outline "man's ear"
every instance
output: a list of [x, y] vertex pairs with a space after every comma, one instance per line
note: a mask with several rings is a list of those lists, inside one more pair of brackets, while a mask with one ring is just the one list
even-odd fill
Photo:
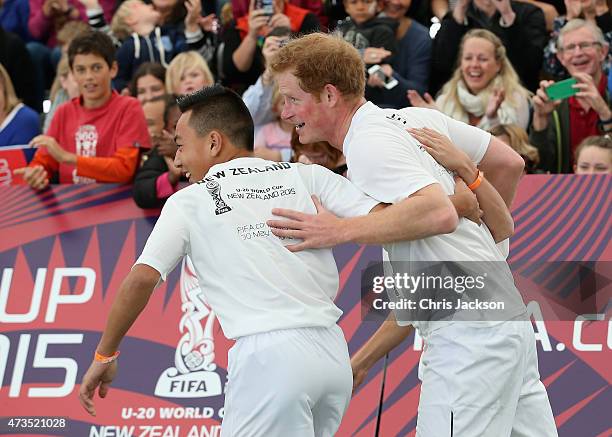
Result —
[[210, 145], [210, 152], [211, 156], [215, 157], [220, 155], [223, 149], [224, 145], [224, 138], [218, 131], [214, 130], [209, 133]]
[[555, 55], [559, 62], [565, 67], [565, 64], [563, 56], [563, 51], [559, 49], [558, 48]]
[[601, 56], [600, 58], [602, 63], [606, 58], [610, 49], [609, 43], [608, 45], [607, 43], [602, 45], [600, 51]]
[[323, 89], [320, 96], [321, 100], [331, 107], [336, 106], [340, 98], [340, 93], [338, 89], [334, 85], [330, 84], [326, 84]]
[[113, 61], [110, 68], [111, 79], [114, 79], [116, 76], [118, 72], [118, 65], [117, 61]]

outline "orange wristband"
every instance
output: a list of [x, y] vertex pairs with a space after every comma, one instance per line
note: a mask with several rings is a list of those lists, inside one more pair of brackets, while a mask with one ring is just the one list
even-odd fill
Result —
[[121, 352], [117, 351], [111, 356], [105, 356], [100, 354], [96, 351], [94, 356], [94, 360], [98, 362], [103, 363], [105, 364], [110, 363], [116, 360], [120, 353]]
[[473, 191], [479, 187], [483, 180], [484, 176], [483, 172], [479, 170], [476, 178], [472, 183], [468, 185], [468, 188]]

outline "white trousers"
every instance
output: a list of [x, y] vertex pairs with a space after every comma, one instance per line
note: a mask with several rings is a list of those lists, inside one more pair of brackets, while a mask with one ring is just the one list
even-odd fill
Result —
[[225, 411], [221, 433], [221, 437], [294, 437], [333, 436], [339, 427], [343, 415], [349, 404], [352, 388], [352, 374], [346, 341], [340, 327], [335, 325], [329, 328], [307, 328], [280, 330], [239, 338], [228, 354], [228, 384], [225, 400]]
[[419, 376], [422, 381], [417, 423], [417, 437], [557, 437], [557, 431], [547, 394], [539, 376], [534, 331], [530, 322], [520, 321], [507, 321], [491, 327], [481, 328], [458, 322], [434, 331], [428, 337], [419, 367]]

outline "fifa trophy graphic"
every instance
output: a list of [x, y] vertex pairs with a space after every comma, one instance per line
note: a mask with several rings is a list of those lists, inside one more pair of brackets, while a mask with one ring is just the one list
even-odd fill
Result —
[[179, 330], [182, 334], [175, 352], [175, 366], [165, 370], [158, 380], [155, 391], [156, 396], [180, 398], [194, 398], [216, 396], [222, 393], [221, 378], [216, 372], [213, 331], [215, 314], [208, 306], [205, 300], [204, 295], [199, 286], [192, 262], [188, 256], [182, 260], [180, 283], [180, 289], [183, 315], [179, 324]]
[[221, 197], [220, 193], [221, 189], [220, 184], [216, 181], [212, 180], [206, 182], [205, 186], [209, 193], [212, 197], [216, 205], [215, 214], [218, 215], [231, 211], [231, 207], [228, 206]]

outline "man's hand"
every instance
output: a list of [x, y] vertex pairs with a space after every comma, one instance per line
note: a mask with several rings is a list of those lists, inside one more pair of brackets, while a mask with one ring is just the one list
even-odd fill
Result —
[[435, 102], [435, 101], [429, 93], [425, 92], [426, 93], [422, 96], [415, 90], [408, 90], [406, 96], [408, 100], [413, 107], [429, 108], [430, 109], [439, 110]]
[[392, 52], [383, 48], [369, 47], [364, 50], [363, 55], [363, 59], [365, 64], [380, 64], [381, 61], [386, 58], [392, 54]]
[[[368, 78], [367, 84], [372, 87], [384, 87], [385, 83], [379, 76], [378, 74], [371, 74]], [[392, 67], [388, 64], [383, 64], [380, 71], [384, 74], [386, 78], [391, 78], [393, 71]]]
[[262, 49], [262, 53], [264, 57], [266, 65], [268, 65], [273, 56], [278, 52], [280, 48], [280, 43], [286, 38], [277, 36], [270, 36], [265, 39], [264, 44]]
[[560, 100], [550, 101], [546, 93], [546, 88], [554, 83], [554, 81], [544, 80], [540, 82], [540, 86], [533, 97], [532, 101], [534, 109], [533, 126], [536, 131], [540, 131], [546, 129], [548, 125], [548, 117], [560, 103]]
[[27, 184], [34, 189], [38, 190], [42, 190], [49, 185], [49, 180], [48, 175], [46, 171], [42, 165], [36, 165], [38, 166], [18, 168], [14, 170], [14, 174], [22, 175], [22, 177]]
[[190, 32], [197, 32], [199, 28], [199, 20], [201, 16], [202, 7], [201, 0], [185, 0], [184, 3], [187, 13], [184, 20], [185, 29]]
[[81, 404], [90, 415], [96, 416], [96, 412], [93, 400], [96, 389], [98, 388], [98, 393], [101, 398], [105, 398], [107, 396], [110, 384], [113, 380], [117, 371], [117, 360], [110, 363], [102, 363], [93, 361], [82, 380], [79, 392], [79, 400]]
[[352, 391], [354, 395], [357, 388], [362, 384], [366, 377], [370, 369], [362, 363], [355, 356], [351, 360], [351, 365], [353, 376], [353, 387]]
[[262, 48], [262, 53], [264, 58], [264, 62], [266, 67], [264, 71], [261, 76], [263, 85], [268, 86], [272, 85], [273, 81], [272, 73], [268, 67], [272, 58], [280, 49], [281, 43], [285, 38], [277, 36], [270, 36], [265, 39], [264, 44]]
[[598, 90], [593, 80], [592, 76], [587, 73], [575, 73], [573, 77], [577, 80], [577, 83], [572, 87], [579, 90], [576, 94], [578, 101], [588, 108], [592, 108], [598, 115], [601, 120], [609, 120], [612, 116], [612, 112]]
[[274, 208], [271, 214], [289, 219], [287, 220], [268, 220], [267, 224], [271, 229], [274, 235], [285, 238], [300, 239], [304, 241], [301, 243], [285, 246], [291, 253], [313, 248], [330, 248], [342, 242], [339, 237], [343, 230], [342, 220], [324, 208], [317, 197], [313, 195], [312, 198], [318, 214], [309, 214], [287, 209]]
[[31, 147], [45, 147], [47, 151], [58, 163], [71, 164], [76, 164], [76, 154], [68, 152], [61, 147], [53, 137], [45, 135], [38, 135], [32, 139], [29, 143]]

